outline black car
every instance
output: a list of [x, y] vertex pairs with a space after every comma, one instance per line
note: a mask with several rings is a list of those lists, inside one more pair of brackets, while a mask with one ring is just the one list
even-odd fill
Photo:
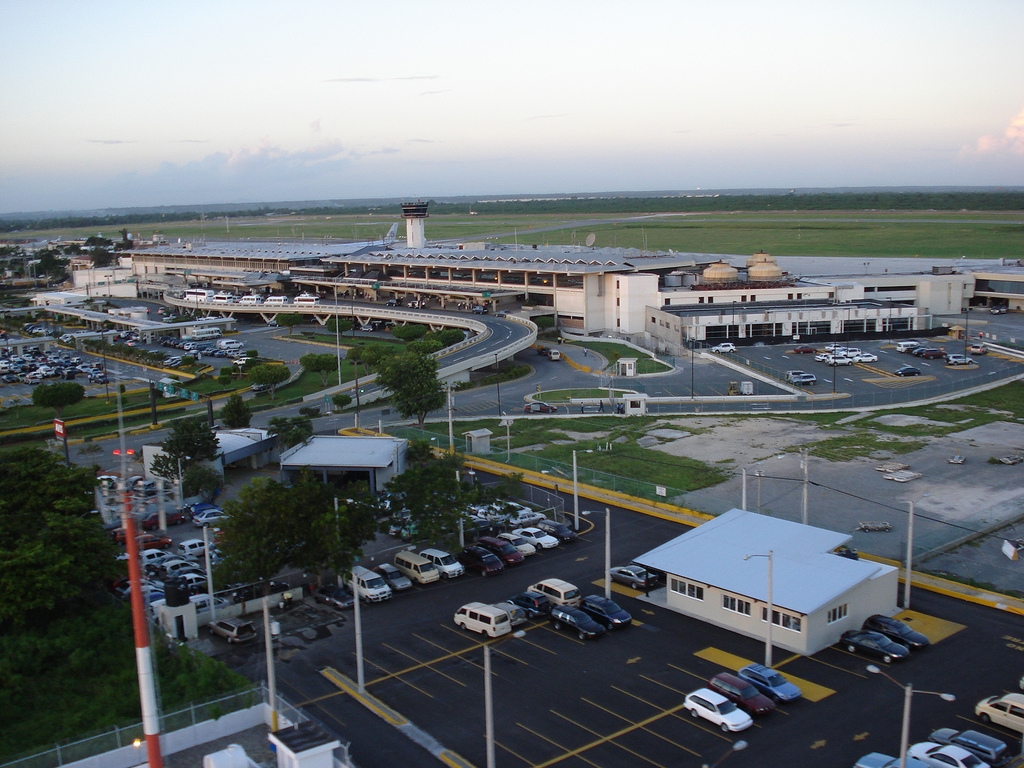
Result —
[[914, 630], [902, 621], [882, 615], [872, 615], [862, 624], [862, 629], [880, 633], [897, 642], [911, 649], [926, 648], [930, 643], [929, 639], [924, 635]]
[[527, 591], [516, 594], [507, 601], [525, 610], [530, 619], [546, 616], [550, 613], [553, 607], [547, 596], [533, 591]]
[[555, 606], [550, 614], [550, 618], [555, 629], [565, 628], [570, 631], [575, 631], [580, 639], [596, 639], [606, 632], [605, 628], [584, 611], [580, 609], [568, 606]]
[[561, 544], [574, 542], [578, 540], [577, 534], [565, 525], [551, 520], [544, 519], [533, 524], [546, 533], [558, 539]]
[[839, 645], [850, 652], [858, 652], [879, 658], [886, 663], [905, 658], [909, 655], [910, 651], [907, 647], [890, 639], [881, 633], [863, 630], [849, 630], [842, 634]]
[[901, 367], [894, 372], [894, 375], [902, 377], [913, 376], [921, 376], [921, 370], [913, 366], [906, 365]]
[[608, 630], [630, 627], [632, 623], [632, 616], [613, 601], [599, 595], [589, 595], [582, 598], [580, 608]]
[[458, 561], [464, 565], [467, 570], [475, 570], [486, 576], [502, 572], [505, 568], [504, 564], [497, 556], [480, 546], [469, 546], [457, 555]]
[[338, 609], [349, 609], [353, 607], [354, 603], [354, 598], [352, 592], [347, 586], [329, 585], [325, 585], [317, 589], [314, 593], [314, 598], [316, 602], [330, 605]]

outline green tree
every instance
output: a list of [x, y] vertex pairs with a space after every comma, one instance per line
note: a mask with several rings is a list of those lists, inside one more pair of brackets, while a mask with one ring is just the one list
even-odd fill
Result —
[[462, 469], [464, 461], [461, 455], [444, 453], [440, 458], [435, 458], [430, 449], [430, 444], [423, 441], [414, 441], [409, 445], [406, 470], [388, 484], [389, 493], [402, 498], [403, 505], [409, 512], [410, 520], [419, 540], [452, 544], [457, 538], [459, 520], [464, 517], [467, 504], [475, 500], [473, 487], [456, 481], [456, 473]]
[[208, 464], [196, 464], [185, 470], [182, 482], [182, 491], [184, 496], [188, 497], [200, 495], [207, 500], [211, 499], [223, 484], [223, 478], [218, 471]]
[[171, 434], [161, 444], [163, 455], [156, 457], [152, 464], [152, 471], [167, 480], [179, 478], [179, 466], [183, 474], [195, 464], [215, 459], [220, 450], [216, 435], [209, 426], [205, 416], [197, 416], [174, 421]]
[[345, 358], [354, 363], [361, 362], [371, 369], [376, 370], [387, 360], [398, 355], [400, 351], [393, 345], [384, 344], [377, 342], [349, 349]]
[[91, 468], [69, 467], [58, 457], [41, 448], [18, 448], [6, 454], [0, 465], [0, 573], [0, 589], [6, 597], [0, 601], [0, 625], [18, 625], [39, 617], [35, 613], [52, 609], [61, 601], [75, 597], [99, 579], [116, 575], [118, 571], [113, 543], [103, 530], [98, 515], [92, 514], [95, 477]]
[[294, 417], [272, 417], [267, 428], [269, 432], [278, 436], [280, 449], [284, 450], [300, 443], [309, 438], [313, 432], [312, 420], [306, 416], [298, 416]]
[[287, 328], [290, 336], [294, 327], [301, 324], [303, 321], [303, 316], [298, 313], [280, 313], [275, 316], [275, 319], [279, 326]]
[[329, 376], [337, 370], [337, 358], [335, 355], [326, 353], [309, 353], [299, 357], [299, 362], [303, 369], [311, 373], [318, 374], [324, 387], [328, 385]]
[[392, 330], [392, 335], [401, 340], [406, 341], [412, 341], [422, 338], [429, 330], [428, 326], [417, 324], [408, 324], [406, 325], [397, 325]]
[[434, 358], [413, 352], [408, 352], [382, 361], [378, 370], [377, 382], [392, 393], [392, 400], [404, 419], [415, 415], [421, 428], [428, 413], [445, 405], [445, 391], [437, 376], [438, 364]]
[[230, 429], [237, 429], [249, 427], [252, 415], [252, 411], [240, 394], [236, 393], [230, 396], [220, 412], [220, 417], [226, 427]]
[[276, 387], [287, 380], [290, 376], [290, 372], [286, 366], [278, 364], [259, 364], [247, 369], [247, 375], [249, 380], [256, 384], [266, 385], [269, 389], [272, 400], [275, 395]]
[[222, 570], [228, 578], [250, 582], [269, 579], [288, 565], [313, 572], [329, 567], [340, 573], [351, 569], [352, 564], [361, 554], [361, 546], [373, 537], [376, 529], [372, 506], [368, 504], [336, 502], [336, 489], [316, 481], [310, 473], [304, 473], [290, 488], [268, 478], [259, 478], [241, 489], [237, 498], [226, 503], [227, 518], [222, 525], [224, 533]]
[[326, 330], [333, 334], [343, 334], [351, 330], [355, 324], [350, 319], [338, 318], [333, 317], [328, 319], [325, 325]]
[[53, 280], [64, 280], [67, 276], [67, 267], [69, 263], [68, 259], [62, 257], [59, 251], [54, 249], [49, 249], [38, 252], [38, 264], [36, 268], [36, 276], [45, 276]]
[[38, 385], [33, 391], [32, 396], [33, 404], [37, 406], [53, 408], [58, 418], [60, 418], [65, 407], [78, 403], [84, 398], [85, 391], [83, 386], [73, 382], [58, 382], [60, 383]]
[[337, 409], [341, 410], [349, 406], [352, 402], [352, 397], [346, 393], [337, 393], [331, 397], [332, 402]]

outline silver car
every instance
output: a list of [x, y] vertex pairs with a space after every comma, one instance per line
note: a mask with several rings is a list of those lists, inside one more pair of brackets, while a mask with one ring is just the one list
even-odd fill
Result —
[[394, 591], [401, 591], [412, 588], [412, 581], [394, 566], [388, 563], [382, 563], [374, 569]]

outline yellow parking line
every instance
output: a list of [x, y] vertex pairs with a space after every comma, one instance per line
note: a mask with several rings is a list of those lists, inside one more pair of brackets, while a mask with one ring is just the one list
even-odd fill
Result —
[[[551, 745], [564, 750], [564, 746], [560, 743], [548, 738], [542, 734], [526, 726], [521, 723], [517, 723], [518, 726], [526, 731]], [[597, 764], [582, 755], [575, 756], [580, 760], [596, 768], [600, 768]], [[556, 758], [557, 761], [563, 758]]]
[[615, 741], [619, 737], [637, 730], [642, 729], [665, 716], [684, 708], [682, 703], [671, 709], [663, 711], [637, 723], [633, 723], [607, 736], [603, 736], [554, 710], [550, 710], [551, 713], [573, 724], [577, 727], [597, 737], [595, 741], [584, 745], [543, 763], [537, 764], [533, 768], [546, 768], [571, 757], [577, 757], [586, 751], [605, 744], [610, 744], [659, 768], [663, 768], [660, 764], [653, 761]]
[[[755, 662], [718, 649], [709, 647], [696, 652], [695, 655], [706, 660], [726, 667], [732, 671]], [[803, 693], [804, 698], [813, 702], [817, 702], [835, 693], [835, 690], [780, 671], [786, 679], [799, 687]]]
[[924, 634], [932, 644], [940, 642], [966, 628], [964, 625], [949, 621], [910, 610], [906, 610], [896, 615], [896, 618], [908, 624], [911, 628]]

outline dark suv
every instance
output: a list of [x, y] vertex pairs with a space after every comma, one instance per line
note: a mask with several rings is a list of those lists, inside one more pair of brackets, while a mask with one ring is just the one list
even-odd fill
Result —
[[632, 623], [632, 616], [613, 601], [600, 595], [588, 595], [583, 598], [580, 608], [608, 630], [630, 627]]
[[711, 689], [725, 696], [753, 716], [768, 714], [776, 708], [774, 702], [759, 692], [753, 684], [735, 675], [728, 673], [720, 673], [711, 678], [708, 685]]
[[505, 566], [497, 556], [481, 546], [469, 546], [457, 555], [458, 561], [464, 565], [467, 570], [475, 570], [486, 576], [502, 572]]
[[545, 616], [550, 614], [553, 606], [549, 599], [544, 595], [537, 592], [530, 591], [526, 591], [517, 594], [508, 599], [508, 602], [523, 608], [531, 619]]
[[551, 612], [550, 617], [555, 629], [565, 628], [570, 631], [575, 631], [580, 639], [596, 639], [606, 632], [605, 628], [582, 610], [568, 606], [555, 606]]
[[560, 543], [570, 543], [578, 540], [577, 534], [570, 529], [564, 524], [546, 519], [535, 522], [534, 526], [540, 529], [546, 533], [558, 539]]

